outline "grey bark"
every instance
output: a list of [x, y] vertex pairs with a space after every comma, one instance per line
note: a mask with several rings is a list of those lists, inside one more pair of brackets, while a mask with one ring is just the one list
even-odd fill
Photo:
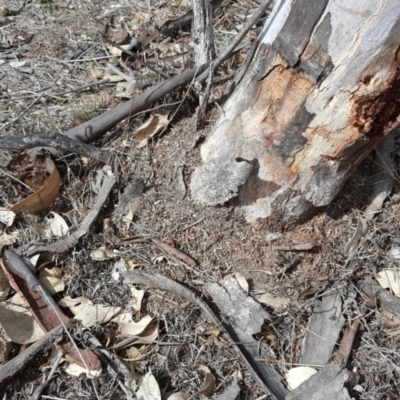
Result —
[[[287, 226], [307, 218], [320, 207], [327, 205], [334, 199], [355, 167], [400, 123], [400, 64], [399, 49], [400, 21], [400, 1], [386, 2], [371, 0], [360, 2], [356, 0], [324, 0], [313, 2], [306, 0], [280, 0], [275, 6], [258, 40], [258, 47], [246, 72], [225, 105], [223, 113], [217, 122], [211, 135], [200, 151], [205, 165], [194, 172], [191, 186], [192, 198], [201, 206], [223, 204], [229, 198], [237, 197], [237, 203], [243, 210], [248, 221], [265, 220], [271, 225]], [[232, 179], [221, 181], [220, 176], [238, 176], [239, 169], [239, 177], [232, 186]], [[217, 197], [214, 189], [218, 186], [224, 195]], [[250, 171], [242, 166], [251, 165]]]

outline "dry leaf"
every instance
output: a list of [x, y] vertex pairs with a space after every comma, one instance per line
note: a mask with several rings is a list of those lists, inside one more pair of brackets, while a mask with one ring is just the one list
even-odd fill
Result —
[[65, 288], [65, 283], [64, 283], [62, 270], [58, 268], [45, 268], [40, 271], [39, 276], [39, 281], [50, 295], [54, 295], [56, 293], [63, 291]]
[[102, 371], [102, 367], [96, 368], [98, 369], [89, 370], [80, 366], [79, 365], [74, 363], [70, 363], [65, 369], [66, 373], [72, 376], [78, 377], [82, 374], [86, 374], [89, 377], [95, 377], [100, 375]]
[[118, 282], [120, 277], [120, 273], [122, 272], [126, 272], [127, 270], [125, 261], [121, 259], [114, 264], [114, 267], [112, 271], [111, 270], [111, 275], [112, 279], [114, 282]]
[[138, 361], [147, 356], [143, 354], [135, 347], [133, 346], [127, 350], [127, 358], [124, 359], [127, 361]]
[[128, 313], [124, 313], [119, 315], [113, 319], [113, 322], [117, 322], [120, 327], [122, 334], [127, 335], [137, 336], [141, 334], [149, 326], [153, 319], [151, 316], [146, 316], [142, 318], [139, 322], [133, 322], [132, 315]]
[[119, 46], [120, 48], [115, 47], [107, 43], [105, 43], [105, 45], [109, 51], [111, 55], [117, 56], [121, 56], [122, 52], [122, 50], [120, 50], [121, 47], [123, 50], [127, 50], [129, 48], [129, 44]]
[[392, 336], [399, 335], [400, 333], [400, 318], [385, 310], [381, 310], [384, 317], [383, 322], [383, 331], [388, 335]]
[[130, 289], [132, 296], [132, 302], [131, 304], [135, 311], [140, 312], [141, 308], [141, 305], [142, 301], [145, 291], [143, 290], [136, 289], [136, 288], [132, 286]]
[[75, 316], [76, 319], [81, 321], [84, 327], [88, 328], [96, 324], [100, 324], [108, 322], [112, 318], [121, 311], [121, 307], [106, 306], [99, 304], [94, 304], [88, 299], [81, 297], [74, 299], [68, 296], [60, 300], [58, 304], [63, 307], [68, 307]]
[[125, 262], [126, 264], [126, 269], [129, 271], [131, 271], [135, 269], [136, 268], [140, 267], [140, 264], [136, 264], [134, 263], [130, 260], [129, 260]]
[[34, 213], [40, 211], [50, 205], [54, 202], [58, 195], [61, 183], [61, 178], [58, 171], [55, 166], [53, 162], [50, 158], [47, 157], [45, 167], [46, 165], [46, 170], [50, 175], [48, 178], [38, 190], [20, 202], [11, 207], [11, 210], [16, 213], [23, 212], [30, 213]]
[[136, 84], [137, 84], [136, 80], [133, 79], [128, 82], [124, 82], [122, 81], [117, 83], [116, 90], [116, 94], [115, 92], [116, 97], [124, 99], [128, 99], [132, 98], [135, 94], [136, 90]]
[[288, 305], [289, 303], [289, 299], [285, 297], [277, 296], [275, 296], [270, 293], [265, 293], [260, 295], [256, 296], [256, 299], [260, 302], [274, 308], [280, 308]]
[[167, 400], [188, 400], [190, 396], [187, 394], [183, 392], [178, 392], [176, 393], [175, 393], [170, 396], [169, 396]]
[[149, 371], [143, 378], [138, 391], [137, 390], [136, 396], [138, 400], [161, 400], [161, 394], [158, 383], [152, 373]]
[[196, 396], [202, 394], [205, 396], [210, 396], [212, 395], [214, 390], [213, 385], [213, 376], [210, 370], [207, 366], [201, 365], [197, 368], [197, 370], [202, 371], [205, 375], [204, 381], [202, 386], [200, 390], [195, 394]]
[[146, 344], [151, 344], [158, 337], [159, 333], [158, 328], [156, 324], [152, 324], [147, 328], [143, 331], [140, 338], [133, 342], [133, 345]]
[[389, 252], [388, 252], [389, 254], [393, 259], [400, 260], [400, 247], [395, 247], [391, 248]]
[[16, 215], [13, 211], [2, 209], [0, 209], [0, 222], [2, 223], [8, 227], [12, 226], [13, 223]]
[[317, 370], [313, 368], [309, 367], [297, 367], [290, 369], [285, 375], [289, 390], [293, 390], [299, 386], [317, 372]]
[[249, 292], [249, 286], [247, 281], [243, 274], [239, 272], [238, 272], [235, 274], [234, 275], [240, 286], [248, 295]]
[[35, 320], [29, 310], [25, 303], [19, 295], [15, 294], [11, 299], [0, 303], [0, 324], [4, 329], [11, 340], [13, 342], [20, 344], [28, 344], [36, 341], [45, 335], [45, 333]]
[[204, 331], [205, 336], [206, 335], [211, 335], [217, 337], [221, 334], [220, 330], [214, 327], [210, 327], [208, 328]]
[[58, 237], [62, 237], [67, 235], [69, 231], [69, 228], [66, 222], [62, 216], [57, 213], [53, 212], [50, 212], [46, 219], [47, 230], [48, 234], [45, 236], [49, 236], [53, 235]]
[[6, 234], [8, 233], [4, 232], [0, 234], [0, 251], [2, 247], [8, 245], [8, 246], [14, 244], [16, 241], [18, 236], [18, 232], [13, 232], [10, 234]]
[[102, 246], [95, 250], [94, 250], [90, 253], [90, 257], [94, 260], [101, 261], [108, 260], [119, 256], [118, 254], [114, 253], [112, 249], [105, 247], [107, 246]]
[[153, 137], [160, 132], [167, 126], [169, 122], [168, 117], [167, 119], [168, 114], [164, 115], [159, 113], [160, 114], [154, 114], [140, 127], [136, 131], [133, 136], [136, 143], [135, 148], [141, 148], [146, 146], [148, 139]]
[[376, 276], [377, 281], [378, 281], [382, 288], [387, 289], [385, 288], [390, 288], [394, 294], [395, 296], [400, 297], [400, 275], [398, 270], [384, 269], [383, 271], [379, 272]]

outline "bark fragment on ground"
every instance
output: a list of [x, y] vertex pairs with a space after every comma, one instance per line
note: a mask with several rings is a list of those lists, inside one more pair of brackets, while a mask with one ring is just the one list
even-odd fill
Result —
[[287, 395], [284, 400], [349, 400], [351, 399], [346, 388], [343, 387], [350, 377], [350, 373], [347, 369], [343, 369], [337, 364], [333, 363], [327, 365], [325, 367]]
[[307, 332], [305, 337], [301, 356], [299, 362], [306, 365], [313, 366], [324, 366], [329, 360], [336, 345], [345, 320], [342, 314], [342, 302], [340, 294], [336, 291], [334, 291], [323, 295], [321, 299], [315, 300], [315, 306], [307, 328]]
[[240, 342], [242, 339], [238, 336], [236, 330], [227, 324], [219, 320], [212, 310], [208, 307], [206, 303], [202, 300], [193, 292], [182, 285], [160, 274], [153, 275], [140, 271], [131, 271], [123, 274], [125, 284], [134, 283], [169, 291], [197, 305], [201, 310], [210, 323], [219, 328], [225, 335], [230, 344], [234, 347], [239, 357], [246, 367], [253, 378], [260, 386], [265, 391], [272, 394], [276, 399], [281, 400], [285, 398], [287, 391], [281, 382], [280, 376], [276, 373], [274, 369], [266, 364], [255, 361], [253, 351], [257, 349], [253, 344], [254, 340], [251, 335], [246, 335], [245, 339], [253, 339], [249, 348], [251, 352], [245, 347], [245, 343]]

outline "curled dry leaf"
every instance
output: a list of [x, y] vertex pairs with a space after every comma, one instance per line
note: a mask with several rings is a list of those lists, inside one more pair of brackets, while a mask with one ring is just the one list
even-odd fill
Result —
[[128, 313], [124, 313], [119, 315], [113, 319], [113, 322], [117, 322], [120, 327], [122, 334], [127, 335], [137, 336], [143, 333], [153, 320], [152, 316], [146, 316], [142, 318], [139, 322], [133, 322], [132, 315]]
[[90, 256], [93, 260], [100, 261], [108, 260], [113, 258], [118, 257], [118, 254], [115, 254], [112, 249], [106, 247], [106, 246], [102, 246], [97, 249], [93, 250], [90, 254]]
[[8, 227], [12, 226], [13, 223], [16, 215], [13, 211], [8, 210], [0, 209], [0, 222], [7, 226]]
[[385, 289], [390, 288], [392, 292], [393, 292], [395, 296], [400, 297], [400, 274], [398, 270], [384, 269], [383, 271], [379, 272], [376, 276], [376, 278], [380, 285]]
[[133, 361], [138, 361], [146, 357], [146, 354], [142, 354], [136, 347], [132, 346], [127, 351], [127, 358], [125, 358], [126, 361], [130, 361], [135, 362]]
[[137, 400], [161, 400], [161, 394], [159, 386], [153, 374], [149, 371], [143, 378], [139, 388], [136, 394]]
[[213, 376], [210, 370], [207, 366], [201, 365], [197, 368], [197, 369], [205, 374], [205, 376], [203, 384], [199, 391], [192, 397], [197, 396], [201, 394], [205, 396], [210, 396], [212, 395], [214, 390], [213, 385]]
[[287, 306], [289, 303], [289, 299], [285, 297], [280, 296], [276, 296], [270, 293], [266, 293], [256, 296], [256, 298], [259, 302], [267, 305], [273, 308], [281, 308]]
[[313, 368], [309, 367], [297, 367], [290, 369], [286, 374], [286, 378], [288, 385], [289, 390], [293, 390], [299, 386], [317, 372], [317, 370]]
[[81, 321], [84, 327], [88, 328], [96, 324], [100, 324], [105, 323], [112, 319], [113, 317], [121, 311], [121, 307], [106, 306], [99, 304], [94, 304], [88, 299], [81, 297], [74, 299], [68, 296], [59, 301], [60, 306], [69, 308], [74, 315], [76, 319]]
[[29, 213], [34, 213], [42, 210], [50, 205], [54, 202], [58, 195], [61, 183], [61, 178], [58, 171], [55, 166], [53, 162], [50, 158], [46, 158], [45, 163], [45, 168], [49, 175], [48, 179], [43, 182], [38, 190], [20, 202], [11, 207], [11, 211], [18, 213], [22, 212]]
[[11, 299], [0, 303], [0, 324], [6, 332], [12, 342], [20, 344], [28, 344], [36, 341], [46, 334], [33, 317], [30, 311], [21, 297], [16, 293]]
[[242, 273], [238, 272], [234, 275], [241, 288], [248, 294], [249, 292], [249, 285], [246, 279]]
[[96, 369], [89, 370], [79, 365], [74, 363], [70, 363], [65, 369], [65, 372], [69, 375], [73, 376], [78, 377], [82, 374], [86, 374], [88, 377], [92, 378], [100, 375], [102, 371], [102, 368], [100, 367]]
[[40, 271], [39, 276], [39, 281], [47, 291], [50, 295], [54, 295], [56, 293], [63, 291], [65, 288], [65, 283], [64, 283], [62, 270], [58, 268], [45, 268]]
[[10, 234], [6, 234], [8, 233], [4, 232], [0, 234], [0, 251], [3, 246], [9, 246], [15, 243], [18, 237], [18, 232], [13, 232]]
[[48, 216], [46, 218], [46, 223], [47, 227], [46, 231], [47, 235], [45, 236], [51, 236], [53, 235], [58, 237], [62, 237], [67, 235], [69, 231], [69, 228], [64, 218], [59, 214], [54, 212], [50, 212]]
[[136, 131], [133, 136], [136, 143], [135, 148], [141, 148], [146, 146], [148, 139], [153, 137], [160, 132], [167, 126], [169, 122], [168, 118], [168, 114], [164, 114], [158, 113], [159, 114], [154, 114], [140, 127]]
[[383, 320], [383, 332], [390, 336], [400, 335], [400, 318], [393, 314], [385, 310], [382, 310]]

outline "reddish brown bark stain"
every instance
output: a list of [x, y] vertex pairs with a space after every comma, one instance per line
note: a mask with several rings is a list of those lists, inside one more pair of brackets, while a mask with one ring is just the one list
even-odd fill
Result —
[[[398, 68], [387, 78], [387, 88], [377, 93], [371, 93], [357, 98], [353, 107], [353, 113], [354, 117], [353, 126], [357, 129], [359, 133], [369, 138], [382, 135], [393, 127], [398, 124], [397, 119], [400, 114], [400, 68]], [[367, 83], [369, 76], [363, 79], [363, 83]]]

